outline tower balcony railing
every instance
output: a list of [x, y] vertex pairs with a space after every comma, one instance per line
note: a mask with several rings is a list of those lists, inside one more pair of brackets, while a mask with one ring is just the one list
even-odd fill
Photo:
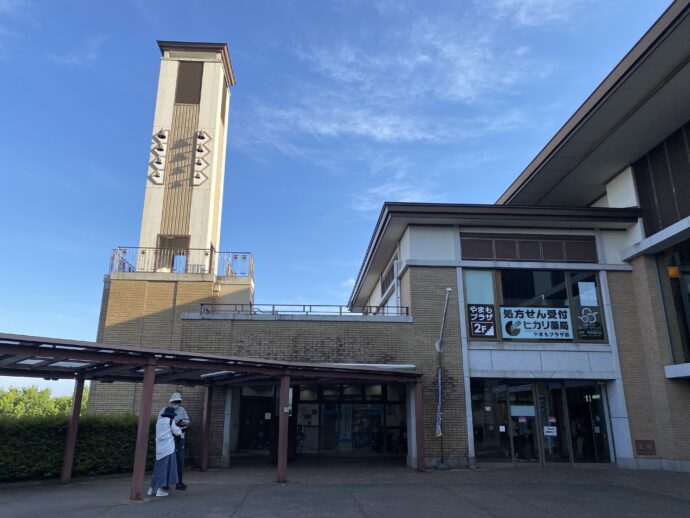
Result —
[[355, 306], [351, 307], [342, 305], [285, 304], [227, 304], [201, 303], [200, 308], [201, 317], [215, 313], [235, 313], [253, 315], [293, 315], [316, 316], [410, 316], [410, 311], [408, 306]]
[[163, 248], [127, 247], [119, 247], [112, 250], [110, 265], [110, 272], [139, 273], [213, 274], [223, 277], [236, 277], [253, 279], [253, 257], [251, 253], [245, 252], [218, 252], [212, 249], [185, 249]]

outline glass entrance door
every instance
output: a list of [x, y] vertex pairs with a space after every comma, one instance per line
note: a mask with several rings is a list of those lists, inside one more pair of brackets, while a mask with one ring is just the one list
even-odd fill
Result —
[[576, 381], [528, 381], [497, 379], [472, 379], [471, 386], [475, 455], [479, 461], [485, 460], [544, 463], [611, 462], [604, 386], [590, 380]]
[[509, 387], [510, 423], [511, 438], [513, 449], [513, 461], [539, 462], [539, 454], [536, 433], [536, 416], [533, 393], [534, 389], [532, 384], [527, 384], [523, 385]]
[[510, 437], [510, 431], [508, 397], [509, 386], [494, 380], [483, 380], [478, 382], [472, 381], [472, 407], [474, 434], [475, 454], [478, 460], [508, 461], [512, 459], [512, 447]]
[[567, 405], [574, 462], [610, 462], [610, 455], [608, 434], [601, 385], [586, 382], [568, 381], [566, 387]]
[[562, 382], [545, 382], [537, 384], [537, 395], [538, 393], [541, 442], [543, 450], [543, 458], [545, 462], [571, 462], [568, 434], [565, 401]]

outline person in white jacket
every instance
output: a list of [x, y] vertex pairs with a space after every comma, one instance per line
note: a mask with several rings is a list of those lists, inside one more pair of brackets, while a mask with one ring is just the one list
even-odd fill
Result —
[[[178, 481], [176, 485], [176, 489], [181, 490], [186, 490], [187, 488], [183, 481], [183, 477], [185, 448], [185, 436], [187, 429], [190, 424], [190, 419], [185, 409], [182, 405], [182, 397], [178, 391], [171, 395], [169, 402], [169, 406], [175, 410], [175, 423], [182, 431], [181, 435], [175, 437], [175, 444]], [[159, 416], [163, 414], [167, 407], [160, 410]]]
[[168, 490], [170, 486], [178, 483], [178, 475], [176, 457], [175, 440], [175, 436], [182, 436], [182, 431], [175, 423], [175, 409], [171, 407], [166, 407], [161, 413], [156, 423], [156, 460], [154, 466], [151, 483], [148, 492], [148, 496], [168, 496]]

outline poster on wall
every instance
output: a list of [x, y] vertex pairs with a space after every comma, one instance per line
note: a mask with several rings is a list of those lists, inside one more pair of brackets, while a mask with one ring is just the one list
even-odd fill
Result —
[[595, 340], [604, 340], [604, 331], [602, 323], [600, 307], [581, 307], [576, 315], [577, 319], [577, 325], [578, 335], [580, 339]]
[[496, 337], [495, 322], [495, 314], [494, 305], [488, 304], [467, 304], [468, 316], [468, 324], [470, 337]]
[[570, 314], [570, 309], [566, 307], [552, 308], [500, 307], [502, 338], [507, 339], [544, 340], [564, 340], [573, 338]]

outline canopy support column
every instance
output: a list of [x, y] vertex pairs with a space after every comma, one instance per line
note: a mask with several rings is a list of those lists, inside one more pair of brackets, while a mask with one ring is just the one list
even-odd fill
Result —
[[200, 471], [204, 472], [208, 470], [208, 453], [209, 449], [208, 447], [210, 430], [211, 412], [211, 408], [213, 392], [213, 385], [209, 385], [205, 387], [201, 437], [201, 448]]
[[130, 500], [141, 500], [143, 491], [149, 433], [156, 365], [155, 359], [149, 359], [144, 371], [138, 425], [137, 437], [130, 494]]
[[277, 468], [277, 482], [287, 482], [287, 476], [288, 440], [289, 412], [289, 398], [290, 376], [284, 375], [281, 377], [280, 390], [279, 413], [279, 428]]
[[422, 385], [421, 381], [419, 379], [415, 384], [415, 424], [416, 451], [417, 469], [419, 471], [425, 471], [425, 456], [424, 433], [424, 425]]
[[75, 378], [75, 383], [72, 406], [65, 446], [61, 471], [60, 483], [65, 484], [70, 483], [71, 479], [79, 420], [83, 394], [84, 380], [83, 376]]

